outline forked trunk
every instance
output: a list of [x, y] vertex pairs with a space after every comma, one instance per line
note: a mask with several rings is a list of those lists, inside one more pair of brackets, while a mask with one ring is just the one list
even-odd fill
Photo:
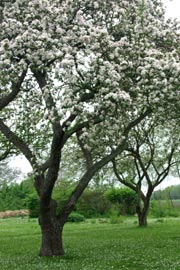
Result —
[[150, 199], [153, 191], [153, 187], [149, 187], [148, 190], [146, 197], [140, 192], [139, 195], [140, 193], [139, 197], [138, 204], [136, 208], [136, 212], [138, 216], [138, 218], [139, 226], [141, 227], [145, 226], [144, 227], [148, 225], [147, 218], [149, 210], [150, 203]]

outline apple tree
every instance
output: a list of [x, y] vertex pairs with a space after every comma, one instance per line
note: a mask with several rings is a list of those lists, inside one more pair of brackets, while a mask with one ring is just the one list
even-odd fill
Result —
[[[39, 197], [40, 213], [39, 219], [42, 235], [42, 242], [39, 254], [43, 256], [64, 255], [62, 236], [63, 227], [76, 202], [94, 175], [99, 170], [124, 150], [130, 130], [153, 112], [163, 111], [166, 103], [178, 98], [179, 92], [177, 87], [180, 79], [179, 44], [178, 23], [172, 21], [166, 22], [161, 1], [134, 0], [130, 4], [128, 0], [117, 1], [61, 0], [29, 0], [18, 0], [1, 4], [0, 39], [0, 131], [28, 160], [32, 166], [34, 177], [34, 185]], [[86, 161], [86, 166], [80, 174], [75, 188], [59, 214], [56, 213], [57, 202], [52, 199], [53, 188], [58, 178], [64, 150], [71, 139], [80, 148]]]

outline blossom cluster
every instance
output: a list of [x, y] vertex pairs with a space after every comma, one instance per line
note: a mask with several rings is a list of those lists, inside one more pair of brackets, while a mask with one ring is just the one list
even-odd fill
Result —
[[[51, 123], [57, 121], [64, 125], [64, 131], [69, 134], [79, 126], [83, 126], [82, 133], [82, 138], [89, 149], [94, 149], [99, 143], [99, 138], [103, 145], [115, 143], [114, 136], [123, 139], [123, 129], [143, 111], [150, 107], [162, 110], [167, 101], [178, 101], [180, 76], [179, 49], [180, 42], [177, 22], [166, 22], [161, 1], [143, 1], [135, 0], [130, 5], [128, 0], [116, 1], [106, 1], [98, 0], [94, 1], [82, 0], [49, 1], [43, 0], [17, 0], [12, 5], [5, 4], [2, 14], [0, 40], [0, 86], [2, 90], [2, 97], [11, 92], [13, 83], [17, 80], [22, 71], [28, 69], [28, 73], [23, 82], [22, 89], [25, 94], [19, 94], [17, 104], [25, 106], [28, 100], [30, 111], [27, 117], [34, 119], [34, 130], [40, 129], [39, 120], [41, 115], [41, 124], [47, 126], [47, 120]], [[44, 76], [45, 85], [41, 86], [37, 80], [37, 76]], [[15, 115], [14, 128], [15, 130], [17, 119], [22, 119], [17, 108]], [[72, 121], [66, 121], [70, 115], [74, 116]], [[38, 117], [32, 116], [37, 113]], [[27, 124], [27, 119], [23, 120]]]

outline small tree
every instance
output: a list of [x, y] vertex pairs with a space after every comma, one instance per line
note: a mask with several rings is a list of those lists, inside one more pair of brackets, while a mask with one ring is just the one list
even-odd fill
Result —
[[[176, 139], [177, 126], [173, 127], [171, 121], [171, 126], [165, 128], [164, 126], [156, 124], [157, 123], [154, 119], [150, 119], [143, 124], [136, 127], [132, 133], [131, 141], [129, 141], [129, 145], [126, 152], [118, 159], [113, 159], [113, 169], [116, 176], [119, 181], [136, 192], [138, 197], [136, 208], [136, 211], [138, 216], [139, 226], [147, 226], [147, 217], [149, 209], [150, 203], [150, 199], [154, 190], [166, 177], [169, 173], [173, 166], [179, 162], [176, 158], [176, 154], [178, 150]], [[166, 133], [166, 137], [162, 135]]]

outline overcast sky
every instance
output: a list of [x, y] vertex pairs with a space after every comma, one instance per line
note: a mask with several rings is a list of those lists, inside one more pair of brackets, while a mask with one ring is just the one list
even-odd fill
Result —
[[[176, 18], [180, 20], [180, 0], [162, 0], [166, 8], [166, 13], [167, 17]], [[24, 157], [20, 156], [15, 159], [13, 163], [13, 166], [19, 167], [24, 173], [31, 171], [31, 167], [29, 164], [29, 163]], [[174, 178], [168, 177], [166, 181], [165, 181], [161, 184], [161, 188], [163, 188], [171, 184], [180, 184], [180, 179], [178, 178]]]
[[177, 18], [180, 19], [180, 0], [163, 0], [164, 3], [166, 7], [166, 11], [167, 17]]
[[163, 4], [164, 3], [166, 7], [166, 11], [167, 17], [177, 18], [180, 19], [180, 0], [163, 0]]

